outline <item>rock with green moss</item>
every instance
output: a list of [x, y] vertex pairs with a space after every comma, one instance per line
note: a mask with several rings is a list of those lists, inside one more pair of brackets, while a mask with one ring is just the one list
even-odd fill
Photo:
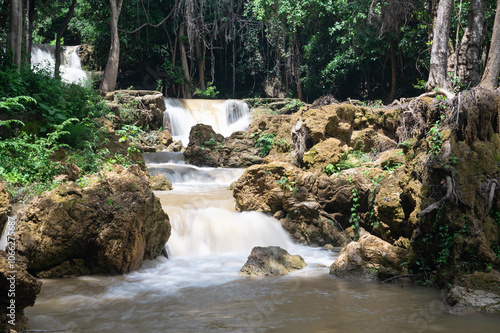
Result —
[[254, 247], [245, 264], [240, 271], [240, 275], [249, 276], [271, 276], [288, 275], [289, 273], [306, 267], [306, 263], [302, 257], [298, 255], [291, 255], [285, 250], [277, 246], [271, 246], [267, 247]]
[[126, 273], [139, 268], [144, 259], [153, 259], [164, 251], [164, 246], [170, 235], [170, 225], [168, 216], [162, 209], [160, 202], [151, 189], [147, 175], [136, 165], [126, 168], [117, 165], [114, 170], [102, 171], [88, 179], [88, 186], [83, 188], [72, 182], [62, 184], [54, 190], [43, 194], [18, 214], [17, 233], [18, 252], [27, 258], [28, 269], [39, 276], [48, 277], [75, 276], [84, 274], [119, 273]]

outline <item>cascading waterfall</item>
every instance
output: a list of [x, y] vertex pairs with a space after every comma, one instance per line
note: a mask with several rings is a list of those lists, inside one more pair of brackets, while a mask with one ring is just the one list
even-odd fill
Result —
[[163, 128], [170, 130], [174, 140], [181, 140], [184, 146], [188, 145], [191, 127], [199, 123], [211, 125], [215, 132], [222, 134], [226, 137], [235, 131], [247, 129], [249, 124], [249, 110], [248, 106], [245, 102], [237, 100], [212, 100], [184, 99], [164, 98], [166, 109], [163, 120]]
[[[439, 292], [430, 289], [342, 280], [328, 274], [328, 268], [337, 254], [327, 250], [294, 244], [278, 222], [271, 217], [259, 212], [236, 212], [231, 191], [226, 188], [243, 174], [243, 169], [201, 168], [185, 164], [180, 153], [144, 153], [150, 175], [163, 174], [173, 183], [173, 191], [155, 191], [169, 217], [172, 228], [171, 236], [166, 245], [170, 258], [161, 257], [144, 262], [140, 270], [119, 276], [86, 276], [75, 278], [45, 280], [34, 307], [25, 309], [33, 330], [95, 332], [279, 332], [412, 332], [417, 331], [422, 327], [430, 327], [433, 332], [476, 331], [486, 332], [498, 329], [498, 320], [482, 317], [454, 318], [441, 312], [428, 312], [441, 306]], [[253, 246], [277, 245], [304, 258], [308, 266], [285, 277], [245, 278], [237, 276]], [[238, 115], [226, 122], [239, 122]], [[228, 120], [226, 113], [221, 119]]]
[[[68, 83], [79, 83], [87, 79], [87, 73], [81, 69], [81, 61], [78, 54], [79, 50], [79, 45], [75, 46], [63, 46], [61, 49], [61, 55], [62, 59], [60, 69], [62, 80]], [[38, 68], [45, 68], [53, 75], [55, 64], [55, 45], [37, 44], [32, 44], [31, 57], [32, 66], [35, 70]]]

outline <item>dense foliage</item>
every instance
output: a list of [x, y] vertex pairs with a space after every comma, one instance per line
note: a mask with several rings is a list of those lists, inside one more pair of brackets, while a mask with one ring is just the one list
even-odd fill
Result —
[[[220, 97], [249, 97], [270, 94], [287, 97], [296, 96], [310, 103], [320, 95], [333, 94], [337, 99], [354, 98], [391, 101], [399, 96], [412, 96], [421, 92], [428, 75], [433, 22], [437, 1], [394, 0], [332, 0], [328, 1], [310, 0], [291, 1], [287, 0], [212, 0], [208, 1], [186, 0], [136, 0], [125, 1], [119, 18], [120, 48], [120, 68], [118, 84], [121, 88], [161, 89], [169, 96], [185, 96], [188, 91], [212, 98], [210, 91], [206, 91], [208, 81]], [[108, 1], [79, 0], [73, 16], [63, 36], [65, 44], [90, 44], [94, 47], [92, 56], [86, 63], [94, 69], [104, 69], [110, 46], [110, 6]], [[36, 2], [34, 17], [33, 41], [39, 43], [55, 43], [55, 36], [70, 4], [69, 0], [50, 1]], [[450, 45], [457, 50], [466, 29], [470, 0], [456, 1], [451, 23]], [[487, 52], [494, 15], [494, 3], [489, 0], [486, 4], [486, 33], [480, 52]], [[0, 44], [5, 40], [8, 23], [8, 0], [1, 0], [0, 24], [4, 32], [0, 34]], [[456, 88], [467, 88], [467, 82], [461, 82], [454, 72], [451, 76]], [[184, 49], [187, 62], [182, 64]]]

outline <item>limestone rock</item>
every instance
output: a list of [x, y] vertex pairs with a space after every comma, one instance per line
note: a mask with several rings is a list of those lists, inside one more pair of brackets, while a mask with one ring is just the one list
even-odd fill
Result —
[[153, 259], [162, 252], [170, 234], [170, 226], [168, 217], [163, 211], [159, 200], [150, 189], [148, 178], [136, 164], [126, 169], [118, 165], [114, 171], [104, 171], [91, 177], [88, 181], [89, 186], [82, 188], [74, 183], [63, 184], [54, 190], [43, 194], [18, 215], [17, 234], [18, 251], [27, 258], [28, 269], [41, 276], [50, 277], [71, 276], [92, 273], [125, 273], [137, 269], [141, 266], [143, 259]]
[[0, 184], [0, 230], [4, 231], [3, 230], [6, 222], [7, 222], [8, 218], [12, 211], [8, 197], [8, 193], [7, 192], [1, 183]]
[[308, 169], [313, 169], [321, 171], [329, 164], [335, 164], [339, 162], [342, 155], [344, 153], [347, 151], [347, 147], [341, 143], [341, 141], [335, 138], [329, 138], [315, 145], [308, 151], [304, 155], [303, 159], [304, 167]]
[[159, 174], [150, 178], [151, 189], [154, 191], [168, 191], [173, 189], [172, 184], [164, 175]]
[[447, 295], [446, 300], [452, 307], [450, 312], [454, 314], [463, 314], [479, 312], [490, 313], [500, 313], [500, 295], [496, 293], [490, 292], [483, 290], [474, 289], [458, 286], [453, 286]]
[[394, 246], [370, 234], [366, 234], [360, 237], [359, 242], [351, 242], [342, 250], [337, 258], [330, 268], [330, 273], [345, 278], [365, 280], [383, 280], [391, 277], [405, 274], [406, 268], [402, 265], [406, 260], [408, 251], [404, 249]]
[[285, 250], [277, 246], [271, 246], [269, 247], [254, 247], [247, 261], [240, 271], [240, 275], [251, 276], [269, 276], [286, 275], [293, 271], [303, 269], [306, 265], [306, 264], [302, 257], [298, 255], [291, 255]]
[[283, 226], [295, 240], [302, 243], [322, 245], [329, 244], [336, 246], [341, 246], [345, 244], [346, 240], [339, 231], [333, 217], [329, 217], [329, 213], [323, 212], [325, 199], [318, 195], [320, 185], [327, 196], [331, 193], [323, 189], [331, 185], [330, 179], [324, 174], [320, 176], [309, 172], [305, 172], [289, 163], [275, 162], [266, 164], [250, 166], [233, 186], [233, 195], [236, 201], [236, 208], [240, 211], [257, 211], [268, 212], [272, 214], [282, 211], [284, 213], [278, 214], [280, 222]]
[[141, 90], [117, 90], [112, 92], [106, 93], [105, 97], [107, 106], [111, 109], [116, 116], [114, 122], [118, 124], [132, 124], [136, 126], [144, 126], [149, 125], [149, 128], [156, 129], [162, 126], [163, 120], [163, 113], [165, 110], [165, 106], [162, 93], [157, 91]]
[[163, 130], [159, 135], [159, 140], [160, 144], [164, 145], [168, 147], [169, 145], [173, 143], [173, 139], [171, 133], [167, 130]]
[[456, 314], [463, 314], [479, 312], [488, 313], [500, 313], [500, 273], [496, 270], [492, 270], [488, 272], [475, 272], [471, 274], [463, 275], [456, 279], [455, 284], [449, 291], [445, 300], [452, 306], [450, 312]]
[[[29, 329], [28, 319], [24, 315], [24, 309], [29, 306], [33, 306], [37, 296], [40, 292], [42, 283], [28, 273], [24, 262], [25, 258], [17, 255], [13, 257], [3, 251], [0, 251], [0, 293], [2, 296], [0, 299], [0, 332], [12, 332], [9, 330], [23, 331]], [[15, 300], [15, 318], [9, 316], [11, 312], [8, 310], [11, 300]], [[15, 297], [8, 297], [11, 289], [15, 290]], [[15, 325], [13, 326], [8, 323], [14, 318]], [[15, 287], [11, 288], [11, 282], [14, 282]]]

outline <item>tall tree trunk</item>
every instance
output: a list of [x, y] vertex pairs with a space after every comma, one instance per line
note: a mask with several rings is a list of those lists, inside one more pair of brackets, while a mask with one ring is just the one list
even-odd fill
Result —
[[460, 83], [464, 84], [468, 82], [473, 86], [477, 85], [481, 79], [479, 70], [480, 60], [480, 47], [484, 36], [485, 26], [485, 0], [471, 0], [468, 16], [468, 21], [466, 29], [464, 33], [458, 53], [457, 72]]
[[425, 90], [430, 91], [438, 87], [446, 89], [450, 89], [451, 83], [448, 77], [447, 69], [448, 51], [448, 43], [450, 31], [450, 22], [453, 5], [453, 0], [440, 0], [438, 10], [437, 17], [434, 23], [434, 28], [433, 33], [434, 37], [431, 52], [429, 78]]
[[391, 90], [388, 97], [389, 103], [391, 103], [395, 100], [397, 93], [397, 61], [395, 56], [394, 47], [394, 43], [393, 42], [389, 48], [389, 56], [391, 64]]
[[33, 42], [33, 37], [32, 39], [33, 31], [33, 26], [35, 10], [35, 0], [27, 0], [27, 12], [28, 10], [27, 17], [27, 30], [28, 30], [26, 34], [26, 62], [31, 65], [31, 50]]
[[64, 19], [58, 31], [56, 42], [55, 56], [55, 60], [54, 77], [58, 78], [60, 75], [61, 53], [61, 39], [63, 34], [66, 29], [69, 22], [73, 14], [75, 6], [76, 6], [76, 0], [72, 0], [72, 2], [67, 14]]
[[107, 63], [104, 71], [104, 75], [103, 79], [101, 83], [100, 90], [106, 92], [113, 91], [115, 88], [117, 79], [119, 64], [120, 45], [119, 41], [118, 26], [118, 22], [122, 6], [123, 0], [118, 0], [118, 4], [115, 0], [109, 0], [111, 9], [111, 43], [110, 50]]
[[495, 89], [498, 84], [500, 72], [500, 0], [497, 0], [497, 5], [495, 18], [492, 35], [489, 53], [487, 63], [483, 74], [482, 79], [480, 84], [485, 87], [491, 89]]
[[200, 89], [204, 90], [206, 89], [205, 78], [205, 61], [204, 52], [202, 52], [200, 40], [197, 36], [196, 38], [195, 45], [196, 51], [196, 55], [198, 67], [199, 75], [199, 83]]
[[301, 73], [300, 66], [301, 68], [300, 55], [300, 45], [297, 37], [295, 33], [294, 35], [295, 47], [296, 56], [297, 76], [297, 88], [298, 98], [301, 102], [303, 99], [303, 95], [301, 81]]
[[13, 63], [17, 66], [17, 70], [20, 71], [21, 60], [22, 46], [22, 26], [23, 22], [22, 7], [22, 0], [10, 0], [10, 21], [9, 28], [7, 45], [7, 49], [11, 49], [13, 56]]
[[186, 50], [184, 42], [185, 30], [185, 23], [182, 23], [179, 28], [179, 39], [180, 53], [182, 65], [184, 70], [185, 82], [183, 86], [184, 86], [184, 92], [183, 94], [185, 98], [192, 98], [191, 93], [189, 89], [190, 76], [188, 63], [187, 58]]

